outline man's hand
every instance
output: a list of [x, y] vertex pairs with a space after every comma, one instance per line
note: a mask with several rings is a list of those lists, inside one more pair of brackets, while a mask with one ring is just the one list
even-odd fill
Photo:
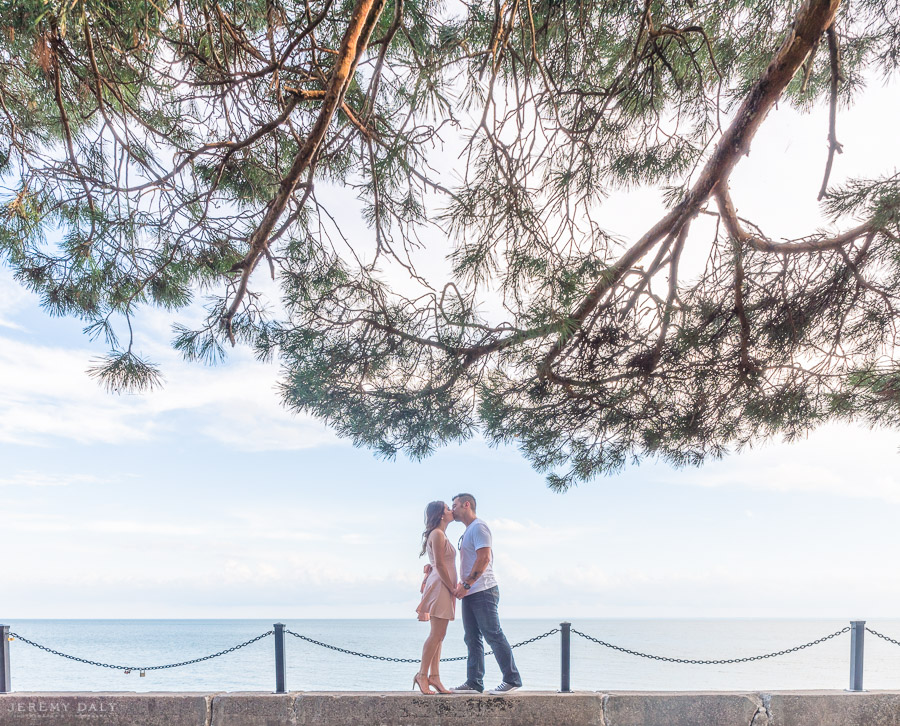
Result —
[[461, 581], [457, 586], [455, 590], [454, 594], [458, 599], [462, 599], [464, 597], [468, 594], [469, 590], [465, 589]]
[[423, 569], [424, 577], [420, 589], [420, 593], [424, 592], [425, 587], [428, 577], [433, 569], [431, 564], [426, 564]]

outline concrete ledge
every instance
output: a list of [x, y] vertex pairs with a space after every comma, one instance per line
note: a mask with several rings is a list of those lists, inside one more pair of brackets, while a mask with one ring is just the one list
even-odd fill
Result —
[[[900, 692], [891, 692], [881, 691], [858, 693], [850, 693], [831, 691], [772, 693], [770, 704], [771, 712], [777, 715], [771, 726], [818, 726], [822, 724], [839, 723], [843, 726], [900, 726]], [[829, 720], [832, 713], [839, 713], [842, 721]]]
[[482, 725], [489, 726], [604, 726], [602, 715], [602, 696], [590, 693], [554, 694], [526, 692], [516, 696], [501, 697], [464, 695], [446, 696], [425, 696], [401, 693], [367, 694], [308, 693], [298, 697], [298, 726], [411, 726], [417, 725], [464, 726]]
[[0, 694], [0, 726], [67, 726], [71, 724], [105, 726], [208, 726], [209, 700], [207, 694], [155, 693], [88, 693], [62, 692], [58, 693], [20, 693]]
[[[762, 696], [718, 692], [700, 693], [658, 693], [634, 692], [630, 693], [611, 693], [606, 696], [603, 708], [604, 723], [609, 726], [642, 726], [678, 724], [714, 724], [723, 726], [732, 724], [751, 725], [763, 705]], [[758, 718], [754, 726], [761, 726]]]
[[900, 726], [900, 691], [849, 693], [841, 691], [800, 691], [763, 693], [691, 692], [581, 692], [569, 694], [542, 692], [519, 692], [503, 697], [461, 695], [428, 697], [412, 693], [384, 692], [296, 692], [280, 695], [264, 693], [16, 693], [0, 695], [0, 726], [474, 726], [690, 726]]

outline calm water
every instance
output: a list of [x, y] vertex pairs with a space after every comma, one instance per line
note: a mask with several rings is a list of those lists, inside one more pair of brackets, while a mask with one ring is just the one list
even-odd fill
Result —
[[[768, 660], [739, 665], [709, 666], [662, 663], [613, 651], [572, 635], [572, 688], [578, 690], [739, 690], [840, 689], [848, 687], [850, 637], [849, 632], [809, 649]], [[228, 648], [269, 630], [270, 622], [251, 620], [4, 620], [15, 633], [65, 653], [106, 663], [141, 666], [158, 665], [192, 659]], [[191, 666], [147, 672], [146, 677], [69, 661], [16, 640], [10, 643], [13, 691], [222, 691], [274, 689], [273, 640], [272, 636], [236, 652]], [[574, 621], [573, 627], [597, 638], [635, 650], [673, 657], [704, 659], [744, 657], [782, 650], [819, 638], [847, 625], [846, 621], [814, 620], [586, 620]], [[409, 689], [416, 665], [371, 661], [321, 648], [286, 636], [288, 690], [402, 690]], [[409, 620], [288, 620], [288, 628], [311, 638], [356, 651], [396, 657], [417, 657], [428, 626]], [[514, 651], [527, 690], [559, 689], [559, 635], [555, 635]], [[900, 689], [900, 648], [867, 634], [865, 645], [865, 688], [872, 689]], [[559, 625], [553, 620], [507, 620], [503, 626], [511, 643], [523, 641]], [[451, 622], [443, 656], [464, 655], [461, 621]], [[453, 686], [465, 679], [465, 663], [447, 663], [441, 671], [446, 685]], [[900, 640], [900, 619], [868, 622], [873, 629]], [[486, 684], [490, 687], [500, 680], [495, 662], [488, 656]]]

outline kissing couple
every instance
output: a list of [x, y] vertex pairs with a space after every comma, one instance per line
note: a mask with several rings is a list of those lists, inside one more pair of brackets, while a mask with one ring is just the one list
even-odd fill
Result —
[[[453, 497], [451, 508], [443, 501], [430, 502], [426, 507], [421, 556], [427, 554], [429, 559], [421, 589], [422, 597], [417, 610], [419, 620], [430, 623], [430, 632], [424, 643], [420, 668], [414, 679], [413, 688], [418, 687], [423, 694], [480, 693], [484, 691], [484, 640], [491, 647], [503, 677], [501, 684], [487, 692], [493, 695], [507, 694], [521, 687], [522, 683], [509, 643], [501, 628], [498, 614], [499, 590], [493, 570], [492, 538], [488, 525], [476, 515], [476, 500], [471, 494], [462, 493]], [[450, 621], [455, 620], [456, 600], [461, 600], [464, 640], [468, 650], [466, 682], [450, 690], [442, 684], [439, 672], [441, 648]], [[462, 522], [466, 528], [458, 543], [460, 557], [459, 572], [462, 578], [457, 581], [456, 550], [446, 536], [446, 528], [453, 521]]]

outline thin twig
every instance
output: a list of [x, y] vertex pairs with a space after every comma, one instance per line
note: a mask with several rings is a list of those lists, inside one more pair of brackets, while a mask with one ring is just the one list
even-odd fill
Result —
[[818, 196], [819, 201], [825, 196], [832, 168], [835, 153], [842, 153], [842, 146], [836, 139], [836, 121], [838, 98], [838, 85], [843, 79], [840, 69], [840, 58], [838, 40], [834, 23], [826, 31], [828, 41], [831, 73], [829, 124], [829, 150], [822, 184]]

